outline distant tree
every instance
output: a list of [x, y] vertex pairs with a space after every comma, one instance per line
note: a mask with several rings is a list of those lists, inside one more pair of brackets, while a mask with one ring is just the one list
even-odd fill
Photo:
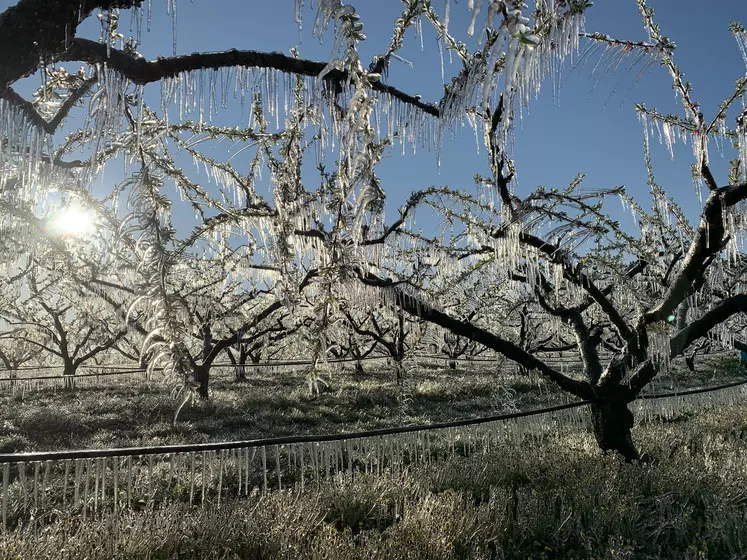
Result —
[[[412, 321], [406, 317], [405, 313], [400, 311], [392, 313], [387, 310], [377, 310], [366, 314], [362, 320], [356, 319], [346, 307], [342, 307], [341, 312], [345, 317], [348, 325], [357, 335], [374, 341], [385, 351], [388, 358], [393, 364], [397, 382], [401, 383], [405, 374], [405, 362], [411, 349]], [[356, 363], [362, 371], [362, 365], [358, 357]], [[362, 359], [362, 353], [358, 352]], [[373, 350], [373, 346], [369, 352]]]
[[57, 362], [62, 365], [66, 388], [74, 387], [74, 376], [80, 367], [115, 346], [128, 332], [118, 321], [111, 321], [112, 317], [104, 311], [105, 307], [100, 302], [96, 303], [84, 297], [80, 289], [70, 284], [58, 275], [33, 269], [27, 275], [22, 291], [28, 291], [27, 297], [20, 292], [16, 304], [6, 306], [2, 313], [3, 318], [12, 328], [19, 329], [13, 339], [19, 342], [36, 347], [38, 352], [47, 353], [51, 363]]

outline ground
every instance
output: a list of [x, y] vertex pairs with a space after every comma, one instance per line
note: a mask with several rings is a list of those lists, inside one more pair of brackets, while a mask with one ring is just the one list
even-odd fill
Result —
[[[312, 395], [302, 371], [282, 372], [247, 370], [247, 382], [235, 383], [229, 370], [215, 370], [210, 401], [185, 405], [175, 426], [172, 420], [180, 401], [169, 394], [169, 386], [160, 383], [109, 385], [80, 389], [72, 392], [46, 390], [0, 395], [0, 452], [13, 452], [225, 441], [283, 436], [347, 432], [416, 424], [426, 424], [533, 409], [568, 402], [567, 396], [535, 376], [498, 375], [487, 365], [482, 364], [466, 369], [420, 369], [409, 377], [403, 388], [395, 384], [392, 371], [372, 369], [362, 376], [349, 369], [334, 374], [318, 395]], [[679, 368], [673, 376], [662, 376], [652, 390], [667, 391], [675, 384], [680, 388], [713, 384], [731, 380], [744, 374], [733, 358], [713, 358], [700, 361], [694, 374]]]
[[[646, 464], [626, 464], [616, 456], [600, 454], [590, 434], [574, 430], [536, 443], [516, 442], [489, 454], [411, 467], [402, 472], [328, 480], [314, 492], [278, 491], [223, 503], [220, 509], [175, 505], [113, 516], [102, 513], [81, 523], [79, 517], [41, 528], [34, 519], [0, 538], [0, 558], [492, 558], [745, 558], [747, 551], [747, 405], [637, 425], [633, 437], [652, 459]], [[557, 392], [517, 377], [500, 389], [489, 371], [424, 371], [413, 377], [405, 395], [385, 372], [368, 374], [363, 380], [344, 374], [334, 379], [330, 390], [312, 398], [299, 377], [259, 375], [238, 386], [227, 380], [216, 384], [212, 403], [185, 408], [176, 427], [170, 426], [175, 404], [163, 388], [115, 388], [67, 393], [39, 392], [4, 399], [0, 404], [3, 444], [33, 449], [250, 438], [291, 433], [316, 433], [440, 421], [535, 406], [563, 399]], [[741, 372], [731, 360], [703, 368], [678, 378], [684, 386], [731, 380]]]

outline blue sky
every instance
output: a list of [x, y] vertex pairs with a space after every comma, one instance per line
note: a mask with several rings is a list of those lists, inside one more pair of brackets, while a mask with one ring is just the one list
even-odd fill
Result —
[[[585, 186], [591, 189], [623, 185], [644, 204], [647, 200], [646, 174], [643, 162], [642, 127], [632, 107], [637, 101], [665, 112], [681, 112], [672, 91], [670, 78], [664, 69], [654, 65], [630, 91], [638, 70], [626, 74], [623, 70], [597, 84], [589, 77], [590, 67], [574, 71], [568, 68], [557, 103], [547, 81], [539, 99], [533, 101], [516, 134], [514, 157], [518, 170], [518, 195], [527, 195], [535, 186], [564, 187], [579, 172], [587, 174]], [[223, 0], [177, 1], [177, 53], [231, 49], [276, 50], [286, 53], [297, 45], [303, 58], [328, 60], [332, 46], [331, 32], [322, 43], [310, 36], [315, 14], [306, 2], [302, 35], [293, 21], [293, 0]], [[745, 73], [745, 65], [727, 26], [734, 19], [747, 23], [747, 4], [742, 0], [697, 1], [693, 0], [650, 0], [663, 33], [677, 42], [676, 59], [689, 81], [693, 82], [694, 94], [707, 118], [713, 115], [719, 103], [732, 92], [735, 79]], [[439, 185], [474, 190], [473, 175], [489, 173], [483, 147], [478, 154], [472, 129], [465, 128], [462, 136], [445, 142], [440, 169], [436, 166], [436, 154], [419, 148], [417, 155], [402, 156], [400, 148], [395, 148], [377, 170], [388, 196], [389, 216], [413, 190]], [[413, 63], [412, 69], [393, 60], [388, 82], [401, 90], [422, 95], [424, 100], [436, 101], [443, 92], [435, 32], [424, 22], [423, 50], [411, 29], [401, 55]], [[693, 218], [698, 214], [698, 202], [690, 177], [691, 147], [678, 145], [673, 163], [665, 147], [656, 145], [653, 154], [657, 178]], [[598, 0], [587, 16], [587, 30], [603, 32], [619, 39], [646, 40], [634, 0]], [[361, 46], [361, 58], [366, 62], [387, 47], [393, 23], [403, 5], [394, 0], [360, 0], [354, 2], [368, 38]], [[153, 0], [152, 31], [143, 34], [142, 53], [148, 58], [172, 55], [171, 19], [166, 13], [166, 0]], [[469, 19], [466, 0], [452, 4], [450, 31], [464, 40]], [[718, 183], [725, 184], [729, 159], [736, 157], [730, 149], [722, 159], [713, 145], [710, 155]], [[239, 103], [234, 103], [217, 118], [218, 123], [238, 123]], [[88, 21], [80, 31], [91, 38], [98, 38], [98, 21]], [[160, 88], [157, 84], [149, 86], [151, 103], [156, 106]], [[454, 63], [446, 68], [447, 81], [459, 68]], [[621, 205], [613, 200], [607, 210], [620, 213]], [[238, 168], [249, 164], [249, 153], [244, 161], [234, 160]], [[443, 11], [443, 0], [433, 0], [435, 9]], [[119, 28], [126, 33], [128, 20], [124, 16]], [[0, 0], [0, 10], [15, 2]], [[192, 213], [177, 211], [177, 221]], [[115, 180], [116, 175], [106, 174], [105, 181]]]

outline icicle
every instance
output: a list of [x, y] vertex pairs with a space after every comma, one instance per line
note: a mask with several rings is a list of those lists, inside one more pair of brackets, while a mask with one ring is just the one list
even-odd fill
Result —
[[252, 456], [250, 460], [249, 455], [249, 449], [246, 450], [246, 460], [244, 472], [245, 472], [245, 495], [249, 495], [250, 491], [249, 490], [249, 467], [250, 463], [254, 458], [256, 454], [256, 446], [252, 450]]
[[208, 453], [207, 451], [203, 451], [201, 455], [201, 504], [199, 504], [203, 507], [205, 506], [206, 482], [207, 475], [208, 471], [208, 463], [207, 459]]
[[276, 444], [275, 449], [276, 472], [278, 483], [278, 490], [282, 490], [281, 472], [280, 463], [280, 446]]
[[65, 509], [67, 497], [67, 490], [69, 477], [70, 465], [70, 460], [65, 460], [64, 476], [63, 480], [62, 493], [62, 500], [63, 510]]
[[297, 444], [291, 444], [286, 447], [287, 453], [286, 457], [288, 464], [288, 471], [291, 476], [294, 476], [297, 472], [296, 454]]
[[246, 450], [242, 448], [239, 448], [237, 454], [239, 455], [235, 457], [235, 461], [237, 472], [238, 492], [238, 496], [242, 496], [242, 461], [243, 463], [242, 456]]
[[97, 512], [99, 508], [99, 470], [101, 470], [101, 459], [97, 457], [93, 463], [93, 511]]
[[219, 471], [218, 488], [218, 493], [217, 506], [219, 510], [221, 505], [221, 500], [223, 481], [223, 472], [225, 461], [225, 450], [220, 450], [219, 457], [219, 463], [218, 467]]
[[33, 497], [34, 508], [37, 509], [39, 506], [39, 480], [40, 466], [39, 462], [34, 462], [34, 468], [33, 489], [32, 493]]
[[119, 457], [112, 457], [112, 467], [113, 489], [113, 510], [116, 515], [118, 512], [118, 495], [119, 487], [118, 489], [119, 463]]
[[737, 42], [738, 46], [743, 58], [745, 64], [747, 67], [747, 31], [739, 25], [732, 24], [732, 32]]
[[79, 502], [79, 494], [81, 478], [81, 465], [82, 459], [75, 459], [74, 489], [73, 496], [73, 508], [77, 509]]
[[302, 492], [305, 488], [305, 471], [304, 458], [306, 446], [307, 445], [302, 443], [299, 448], [300, 460], [300, 488]]
[[127, 488], [126, 492], [127, 502], [127, 508], [131, 510], [132, 492], [132, 457], [128, 455], [127, 460]]
[[267, 480], [267, 464], [266, 447], [262, 446], [261, 450], [261, 454], [263, 475], [263, 482], [262, 495], [266, 495], [268, 487]]
[[736, 130], [739, 154], [739, 158], [741, 162], [741, 167], [743, 171], [747, 168], [747, 109], [737, 121], [737, 128]]
[[190, 453], [190, 483], [189, 498], [189, 502], [190, 506], [192, 505], [194, 500], [195, 478], [195, 453]]
[[90, 493], [90, 480], [91, 470], [93, 462], [91, 458], [87, 458], [85, 461], [85, 481], [84, 486], [83, 509], [82, 513], [84, 522], [86, 519], [89, 499]]
[[167, 497], [171, 489], [171, 485], [175, 475], [174, 473], [175, 469], [174, 464], [176, 460], [177, 464], [176, 471], [178, 477], [178, 463], [179, 455], [167, 455], [169, 462], [169, 471], [168, 475], [166, 491]]
[[3, 473], [2, 496], [2, 520], [3, 532], [7, 532], [7, 524], [8, 494], [8, 490], [10, 474], [10, 464], [6, 462], [3, 466]]

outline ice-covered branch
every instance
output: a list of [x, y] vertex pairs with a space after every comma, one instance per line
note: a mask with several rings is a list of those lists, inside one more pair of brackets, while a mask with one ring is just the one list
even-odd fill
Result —
[[[218, 356], [223, 351], [227, 348], [236, 344], [240, 343], [243, 338], [243, 333], [256, 327], [276, 312], [284, 307], [284, 301], [278, 298], [271, 303], [234, 331], [232, 335], [216, 342], [213, 346], [208, 356], [203, 360], [203, 364], [211, 364]], [[298, 289], [299, 293], [303, 292], [319, 274], [318, 269], [311, 269], [306, 274], [299, 284]]]
[[143, 0], [21, 0], [0, 14], [0, 52], [2, 56], [0, 63], [0, 93], [18, 80], [36, 71], [39, 67], [40, 60], [47, 61], [55, 60], [69, 45], [70, 38], [74, 36], [77, 27], [94, 9], [129, 8], [139, 6]]
[[715, 256], [722, 251], [725, 245], [725, 231], [724, 216], [725, 211], [747, 198], [747, 183], [720, 188], [711, 192], [704, 205], [697, 232], [689, 247], [681, 268], [673, 280], [660, 304], [646, 313], [642, 318], [641, 326], [665, 320], [668, 316], [672, 315], [683, 300], [693, 293], [694, 285], [705, 273], [707, 266]]
[[591, 33], [581, 33], [582, 37], [592, 40], [599, 43], [604, 43], [610, 45], [622, 47], [627, 51], [631, 51], [634, 49], [641, 49], [647, 52], [654, 49], [659, 48], [659, 44], [654, 42], [638, 41], [624, 40], [616, 39], [604, 34], [596, 32]]
[[[563, 269], [563, 276], [569, 281], [585, 290], [607, 315], [625, 340], [633, 339], [632, 332], [627, 323], [611, 301], [596, 285], [592, 279], [581, 271], [580, 266], [574, 266], [567, 253], [554, 244], [548, 242], [533, 234], [522, 232], [518, 235], [520, 243], [532, 247], [546, 256], [549, 261]], [[494, 230], [493, 235], [501, 238], [504, 230]]]
[[581, 398], [588, 399], [594, 398], [592, 390], [588, 383], [570, 378], [520, 348], [513, 343], [496, 335], [469, 322], [456, 319], [436, 309], [388, 281], [372, 274], [358, 271], [360, 281], [367, 285], [381, 288], [390, 291], [398, 307], [409, 314], [440, 326], [451, 332], [470, 339], [487, 347], [501, 354], [507, 358], [530, 370], [536, 370], [563, 389]]
[[120, 341], [127, 333], [128, 330], [124, 329], [117, 332], [104, 342], [92, 348], [88, 352], [74, 360], [76, 367], [84, 363], [100, 353], [109, 349]]
[[728, 319], [735, 314], [747, 311], [747, 294], [739, 294], [723, 300], [722, 300], [700, 318], [692, 322], [683, 329], [678, 332], [670, 341], [670, 357], [673, 358], [681, 354], [696, 340], [707, 335], [710, 330]]
[[24, 99], [11, 88], [9, 86], [0, 96], [14, 103], [23, 110], [31, 123], [43, 130], [48, 134], [54, 134], [57, 129], [73, 107], [86, 95], [97, 82], [99, 78], [93, 77], [85, 80], [76, 90], [72, 92], [62, 104], [55, 115], [52, 120], [48, 121], [41, 115], [37, 111], [32, 103]]
[[380, 236], [373, 238], [363, 240], [361, 245], [374, 245], [384, 243], [391, 234], [398, 232], [400, 228], [404, 225], [411, 212], [429, 195], [439, 193], [445, 192], [444, 190], [433, 186], [432, 188], [414, 192], [408, 199], [406, 203], [399, 210], [400, 217], [394, 222], [385, 228], [384, 232]]
[[[243, 67], [266, 68], [297, 75], [316, 77], [327, 67], [326, 63], [291, 57], [278, 52], [266, 52], [233, 49], [228, 51], [196, 53], [148, 61], [142, 58], [138, 58], [118, 49], [108, 48], [104, 44], [77, 37], [58, 59], [69, 61], [80, 61], [88, 63], [104, 63], [124, 75], [134, 83], [142, 85], [159, 81], [164, 78], [176, 76], [183, 72], [202, 69], [215, 69], [227, 67]], [[377, 81], [371, 81], [371, 88], [375, 91], [386, 93], [402, 102], [409, 104], [435, 117], [439, 117], [439, 110], [435, 105], [423, 102], [419, 98]], [[328, 82], [339, 84], [345, 83], [348, 79], [348, 72], [336, 69], [327, 72], [324, 79]]]
[[661, 45], [661, 56], [662, 64], [668, 69], [673, 82], [673, 87], [680, 97], [685, 113], [686, 118], [694, 124], [695, 128], [692, 132], [693, 151], [696, 159], [696, 170], [704, 179], [709, 190], [713, 191], [717, 189], [717, 184], [708, 166], [708, 153], [707, 146], [710, 127], [706, 125], [703, 114], [698, 103], [691, 98], [691, 84], [685, 81], [679, 67], [674, 61], [673, 53], [675, 46], [669, 39], [661, 34], [660, 29], [653, 19], [654, 13], [653, 9], [648, 7], [646, 0], [637, 0], [640, 12], [651, 41]]

